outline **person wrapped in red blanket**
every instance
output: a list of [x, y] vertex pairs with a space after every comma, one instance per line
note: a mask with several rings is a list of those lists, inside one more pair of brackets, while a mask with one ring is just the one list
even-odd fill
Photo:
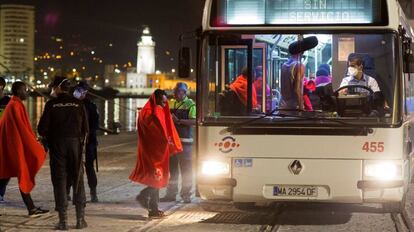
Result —
[[161, 217], [165, 216], [163, 212], [158, 209], [159, 193], [159, 189], [167, 186], [169, 178], [169, 156], [182, 151], [182, 145], [178, 134], [174, 125], [172, 117], [169, 109], [167, 97], [165, 91], [158, 89], [150, 96], [151, 97], [140, 112], [137, 123], [138, 127], [138, 147], [137, 162], [135, 168], [128, 179], [149, 186], [143, 189], [137, 197], [137, 201], [145, 208], [149, 209], [149, 217]]
[[[247, 77], [248, 75], [248, 71], [247, 67], [242, 68], [242, 72], [230, 86], [230, 89], [236, 93], [241, 103], [246, 107], [247, 105], [248, 85]], [[252, 107], [253, 109], [257, 109], [257, 97], [256, 90], [253, 86], [252, 89]]]
[[29, 212], [29, 216], [36, 216], [49, 212], [45, 210], [35, 207], [30, 194], [35, 185], [35, 177], [46, 159], [46, 153], [42, 145], [38, 142], [30, 124], [25, 107], [22, 101], [28, 97], [26, 86], [23, 82], [15, 82], [12, 86], [12, 90], [13, 96], [6, 107], [0, 120], [0, 182], [7, 184], [8, 180], [13, 177], [17, 177], [22, 198]]

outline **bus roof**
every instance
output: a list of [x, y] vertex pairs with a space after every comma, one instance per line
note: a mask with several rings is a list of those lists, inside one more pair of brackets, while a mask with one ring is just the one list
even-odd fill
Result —
[[203, 15], [203, 31], [234, 31], [241, 30], [246, 31], [250, 30], [255, 31], [270, 31], [279, 30], [288, 31], [309, 30], [314, 32], [319, 30], [324, 31], [365, 30], [390, 30], [397, 31], [402, 21], [406, 21], [405, 16], [399, 4], [396, 0], [301, 0], [297, 1], [287, 0], [206, 0]]

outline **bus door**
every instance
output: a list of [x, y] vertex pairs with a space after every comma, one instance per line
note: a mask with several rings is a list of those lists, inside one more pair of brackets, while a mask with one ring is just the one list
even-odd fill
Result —
[[[266, 68], [265, 55], [266, 48], [265, 44], [255, 44], [253, 50], [253, 40], [249, 39], [242, 39], [244, 40], [230, 41], [219, 41], [220, 57], [220, 71], [221, 77], [218, 81], [219, 91], [223, 91], [235, 81], [242, 74], [242, 69], [246, 67], [248, 70], [248, 76], [247, 111], [248, 115], [252, 110], [252, 91], [255, 86], [255, 82], [259, 74], [262, 74], [263, 83], [260, 83], [264, 86], [266, 83], [265, 73]], [[267, 95], [262, 93], [267, 89], [264, 88], [260, 88], [261, 93], [257, 93], [256, 99], [259, 106], [263, 106], [265, 102], [261, 96], [265, 96]], [[260, 111], [265, 111], [265, 107], [260, 107]]]

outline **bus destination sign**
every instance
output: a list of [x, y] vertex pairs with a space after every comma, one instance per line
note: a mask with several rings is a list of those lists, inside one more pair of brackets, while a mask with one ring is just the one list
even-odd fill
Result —
[[219, 2], [217, 16], [223, 21], [219, 24], [230, 25], [279, 25], [302, 24], [371, 24], [376, 23], [379, 13], [373, 13], [381, 11], [381, 4], [382, 0], [216, 0]]

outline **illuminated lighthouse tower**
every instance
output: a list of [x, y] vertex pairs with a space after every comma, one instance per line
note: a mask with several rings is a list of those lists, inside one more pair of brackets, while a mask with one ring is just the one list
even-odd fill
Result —
[[155, 72], [155, 43], [152, 39], [149, 28], [145, 27], [143, 31], [143, 36], [142, 34], [141, 39], [138, 43], [137, 67], [137, 72], [140, 73], [147, 74], [151, 74]]
[[152, 39], [149, 28], [145, 27], [142, 33], [141, 38], [137, 45], [138, 47], [137, 60], [136, 73], [127, 73], [127, 87], [132, 88], [142, 88], [146, 86], [147, 74], [151, 74], [155, 73], [155, 43]]

